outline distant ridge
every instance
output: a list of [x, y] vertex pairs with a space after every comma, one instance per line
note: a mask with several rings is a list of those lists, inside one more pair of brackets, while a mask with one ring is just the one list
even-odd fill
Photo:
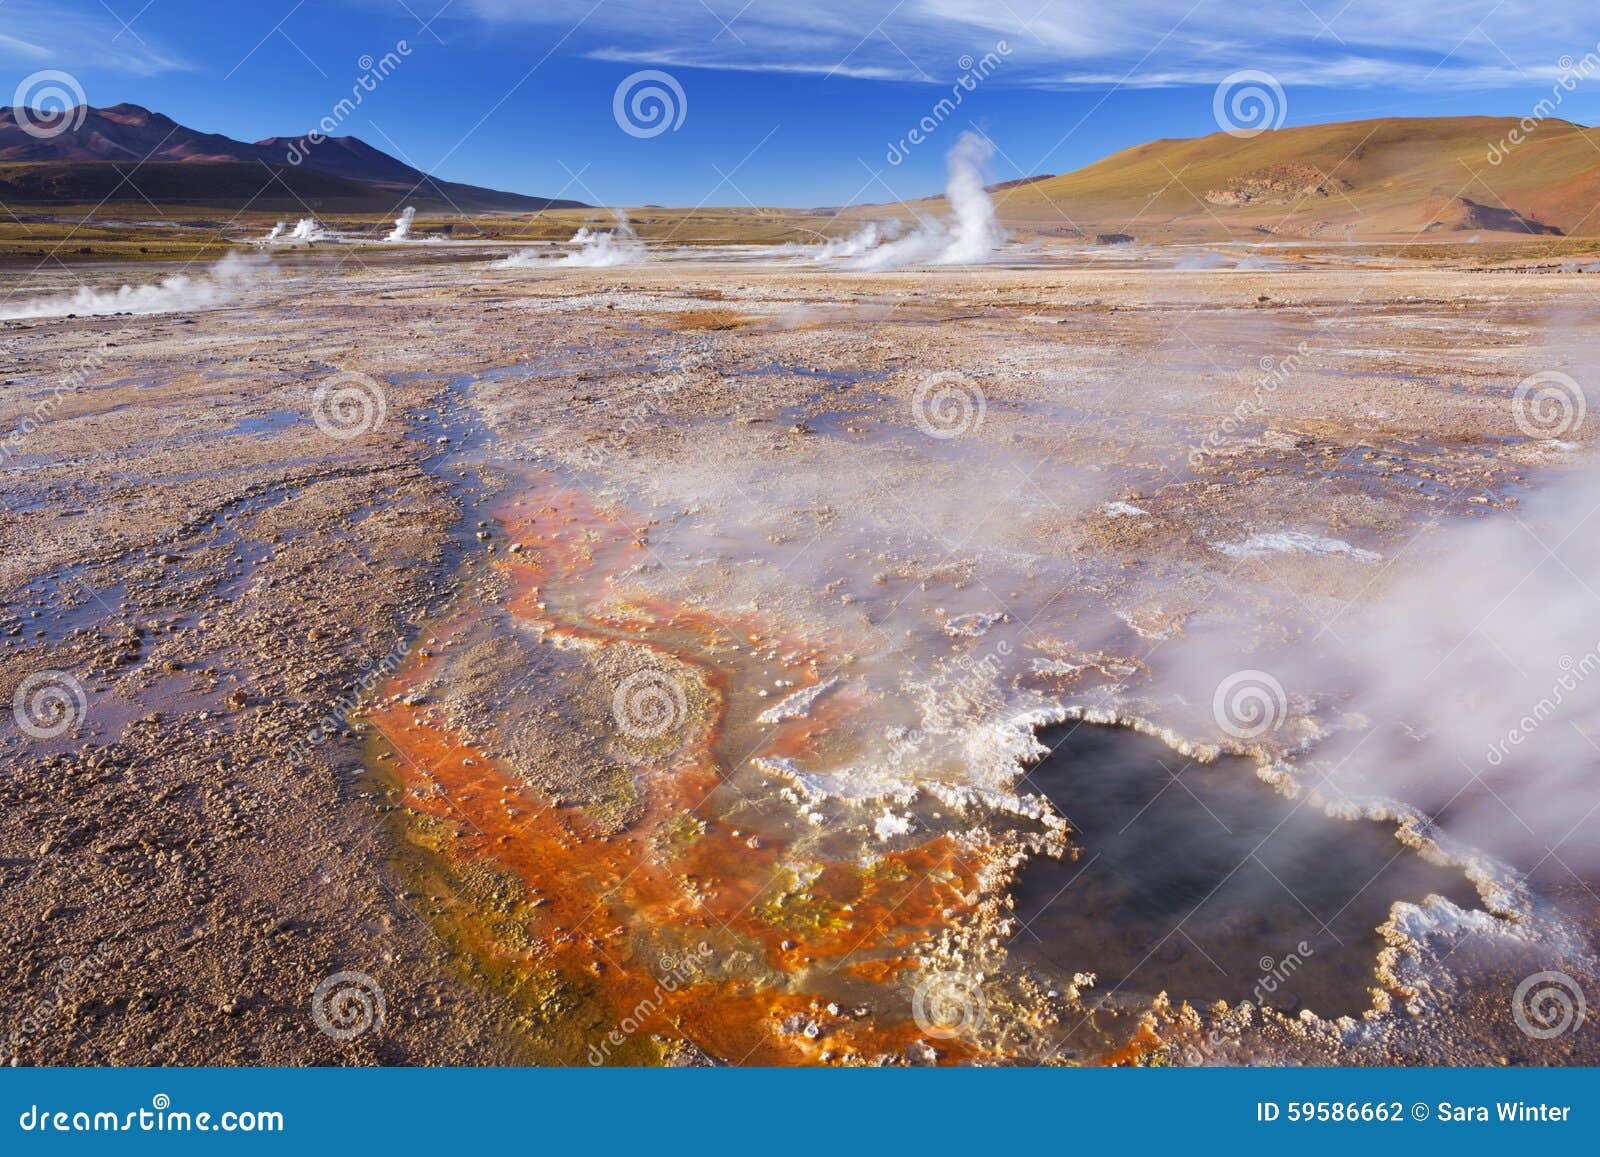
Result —
[[[437, 179], [353, 137], [326, 137], [313, 146], [305, 137], [273, 137], [253, 144], [188, 128], [166, 116], [130, 103], [103, 108], [82, 107], [64, 115], [73, 126], [55, 136], [31, 135], [17, 119], [20, 110], [36, 122], [39, 114], [13, 108], [0, 108], [0, 198], [27, 201], [97, 201], [106, 198], [217, 204], [255, 204], [267, 209], [302, 200], [311, 208], [390, 212], [405, 201], [436, 211], [535, 211], [551, 208], [584, 208], [581, 202], [534, 197]], [[122, 177], [137, 165], [137, 171], [127, 182]]]
[[[1381, 118], [1280, 129], [1245, 138], [1219, 133], [1188, 140], [1158, 140], [1124, 150], [1083, 169], [1003, 191], [995, 200], [1007, 220], [1087, 222], [1140, 236], [1218, 238], [1270, 235], [1324, 239], [1464, 239], [1475, 233], [1600, 236], [1600, 131], [1551, 117], [1527, 134], [1513, 117]], [[1527, 137], [1495, 163], [1490, 158], [1516, 131]]]
[[[1220, 132], [1194, 139], [1159, 139], [1129, 148], [1078, 170], [1051, 177], [1007, 181], [991, 187], [1001, 219], [1015, 227], [1064, 236], [1131, 235], [1134, 239], [1206, 241], [1278, 237], [1318, 240], [1469, 240], [1477, 235], [1600, 236], [1600, 130], [1549, 117], [1530, 132], [1518, 119], [1489, 117], [1382, 118], [1286, 128], [1244, 138]], [[898, 206], [877, 206], [844, 211], [851, 216], [880, 216]]]

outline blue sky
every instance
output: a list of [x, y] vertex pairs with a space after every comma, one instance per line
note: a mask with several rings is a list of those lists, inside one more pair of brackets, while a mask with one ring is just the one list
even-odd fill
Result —
[[[997, 144], [994, 179], [1065, 171], [1151, 138], [1204, 135], [1219, 128], [1213, 100], [1220, 82], [1243, 69], [1268, 74], [1282, 88], [1272, 107], [1286, 125], [1386, 115], [1527, 114], [1567, 70], [1600, 59], [1600, 9], [1590, 0], [1095, 0], [817, 0], [284, 0], [0, 0], [0, 90], [47, 69], [68, 72], [93, 106], [135, 101], [197, 128], [249, 140], [306, 131], [349, 95], [368, 65], [405, 42], [407, 52], [338, 128], [447, 179], [608, 204], [821, 206], [922, 195], [942, 186], [943, 154], [963, 127], [979, 127]], [[648, 137], [627, 133], [613, 110], [619, 85], [642, 69], [666, 72], [682, 92], [680, 124]], [[994, 62], [922, 143], [893, 165], [886, 155], [986, 55]], [[1600, 120], [1599, 69], [1564, 93], [1559, 115], [1588, 125]]]

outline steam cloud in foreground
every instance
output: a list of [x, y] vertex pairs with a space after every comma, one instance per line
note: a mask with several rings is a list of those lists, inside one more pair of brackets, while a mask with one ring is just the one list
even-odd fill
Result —
[[230, 252], [202, 275], [175, 274], [153, 284], [121, 286], [115, 290], [100, 290], [84, 287], [69, 295], [21, 302], [14, 305], [0, 304], [0, 319], [14, 319], [105, 315], [123, 313], [142, 315], [215, 308], [231, 303], [247, 288], [265, 275], [269, 263], [263, 256], [243, 257]]
[[1247, 667], [1270, 673], [1288, 696], [1290, 714], [1313, 722], [1307, 747], [1293, 757], [1303, 781], [1355, 800], [1398, 800], [1432, 818], [1446, 833], [1522, 871], [1600, 869], [1600, 535], [1600, 456], [1552, 441], [1548, 469], [1518, 506], [1448, 523], [1386, 553], [1384, 562], [1353, 556], [1352, 563], [1375, 568], [1373, 593], [1306, 625], [1303, 635], [1290, 644], [1242, 653], [1228, 633], [1197, 630], [1165, 647], [1163, 686], [1197, 713], [1184, 726], [1210, 731], [1201, 714], [1220, 678]]
[[1600, 505], [1600, 460], [1590, 457], [1515, 510], [1454, 531], [1428, 566], [1398, 583], [1365, 623], [1335, 624], [1360, 688], [1349, 708], [1369, 725], [1337, 737], [1325, 754], [1336, 761], [1347, 757], [1353, 779], [1364, 769], [1382, 786], [1435, 814], [1446, 811], [1445, 827], [1512, 858], [1525, 870], [1548, 856], [1590, 869], [1600, 866], [1600, 623], [1600, 547], [1592, 519]]

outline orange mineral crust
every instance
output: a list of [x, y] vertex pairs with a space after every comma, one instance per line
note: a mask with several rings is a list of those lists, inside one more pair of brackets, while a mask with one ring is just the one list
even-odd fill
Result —
[[[578, 982], [604, 1004], [604, 1025], [593, 1030], [601, 1064], [613, 1057], [605, 1039], [612, 1029], [690, 1043], [717, 1060], [735, 1063], [849, 1063], [899, 1055], [923, 1035], [911, 1017], [909, 989], [919, 963], [916, 950], [977, 895], [981, 849], [960, 848], [942, 834], [910, 848], [869, 858], [829, 859], [766, 834], [757, 840], [717, 815], [713, 793], [726, 777], [727, 688], [739, 678], [730, 638], [780, 651], [797, 687], [813, 686], [832, 649], [785, 636], [772, 624], [654, 601], [620, 606], [610, 596], [609, 579], [646, 553], [642, 528], [537, 474], [516, 503], [496, 508], [514, 550], [499, 554], [492, 565], [505, 575], [503, 608], [566, 646], [644, 648], [693, 675], [709, 706], [634, 776], [641, 804], [637, 817], [621, 831], [603, 832], [581, 808], [553, 802], [457, 731], [438, 708], [404, 703], [438, 671], [445, 647], [471, 638], [486, 609], [467, 601], [448, 612], [390, 679], [367, 717], [393, 749], [405, 808], [445, 826], [447, 858], [514, 876], [533, 898], [521, 936], [473, 946], [501, 967], [557, 972]], [[768, 725], [757, 754], [798, 758], [809, 753], [816, 731], [837, 724], [848, 705], [830, 702], [825, 711]], [[969, 1059], [971, 1046], [942, 1040], [940, 1061]]]

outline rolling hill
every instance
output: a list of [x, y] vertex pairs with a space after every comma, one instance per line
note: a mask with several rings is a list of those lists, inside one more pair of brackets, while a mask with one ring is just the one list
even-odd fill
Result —
[[1079, 170], [998, 190], [995, 197], [1002, 219], [1025, 229], [1058, 235], [1118, 233], [1163, 240], [1285, 237], [1328, 240], [1468, 239], [1472, 234], [1600, 236], [1600, 132], [1557, 119], [1545, 120], [1499, 164], [1489, 163], [1490, 148], [1504, 149], [1517, 121], [1509, 117], [1384, 118], [1281, 129], [1246, 139], [1219, 133], [1199, 138], [1157, 140], [1122, 151]]
[[18, 123], [18, 109], [0, 107], [0, 199], [28, 202], [97, 202], [105, 198], [260, 208], [392, 212], [405, 202], [433, 212], [534, 211], [551, 208], [584, 208], [581, 202], [527, 196], [437, 179], [353, 137], [329, 137], [312, 146], [304, 137], [276, 137], [249, 143], [185, 127], [163, 115], [130, 103], [104, 108], [79, 108], [69, 116], [77, 124], [55, 136], [35, 136]]

